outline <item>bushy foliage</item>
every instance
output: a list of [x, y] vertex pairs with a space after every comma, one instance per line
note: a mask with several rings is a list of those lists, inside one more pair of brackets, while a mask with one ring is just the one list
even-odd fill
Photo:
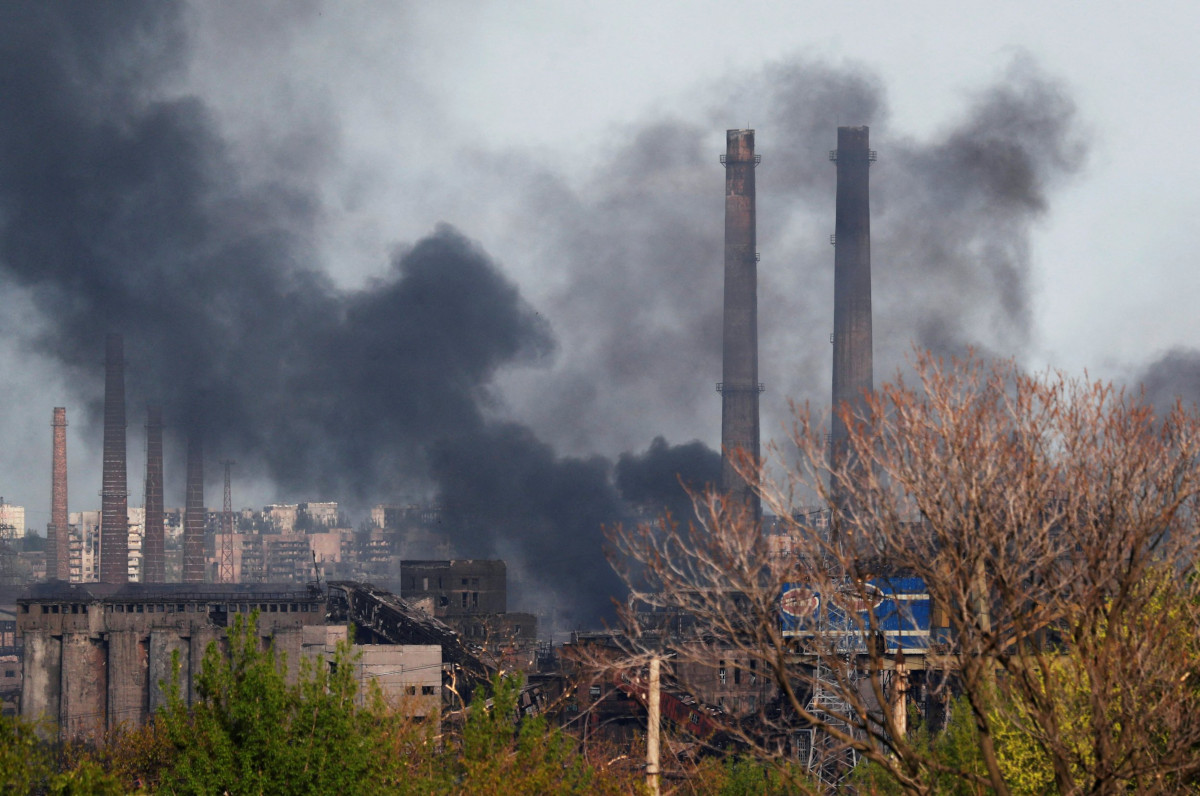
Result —
[[709, 757], [699, 762], [680, 784], [680, 792], [693, 796], [787, 796], [798, 793], [811, 793], [817, 790], [816, 785], [798, 763], [786, 761], [765, 761], [748, 756]]
[[84, 754], [69, 762], [59, 760], [54, 749], [39, 739], [36, 726], [17, 718], [0, 716], [0, 794], [36, 794], [45, 793], [57, 796], [118, 796], [127, 792], [121, 785], [117, 777], [108, 772], [93, 758]]
[[[905, 793], [974, 792], [1171, 793], [1200, 776], [1200, 689], [1196, 688], [1200, 584], [1192, 574], [1200, 554], [1200, 412], [1178, 404], [1164, 414], [1110, 383], [1021, 371], [1015, 363], [941, 359], [918, 352], [908, 377], [898, 377], [854, 406], [835, 408], [847, 431], [833, 458], [827, 439], [828, 420], [798, 406], [790, 443], [774, 447], [769, 464], [735, 454], [737, 469], [775, 519], [770, 539], [755, 512], [713, 490], [695, 495], [692, 521], [619, 528], [611, 535], [614, 562], [632, 594], [622, 615], [629, 662], [656, 654], [657, 636], [641, 632], [644, 610], [688, 616], [732, 658], [752, 661], [770, 675], [784, 708], [752, 725], [730, 720], [721, 729], [765, 761], [780, 756], [775, 739], [790, 734], [798, 722], [816, 728], [831, 777], [840, 775], [850, 757], [864, 758]], [[971, 715], [941, 739], [914, 740], [895, 705], [894, 655], [879, 641], [885, 616], [847, 606], [878, 606], [879, 581], [893, 577], [920, 582], [937, 623], [933, 650]], [[785, 626], [780, 620], [780, 596], [799, 584], [820, 600], [810, 613]], [[708, 645], [678, 645], [672, 653], [693, 672], [713, 671]], [[682, 682], [683, 688], [702, 692], [705, 684]]]
[[431, 778], [412, 792], [477, 794], [481, 796], [519, 793], [542, 794], [613, 794], [629, 792], [619, 778], [605, 775], [587, 762], [578, 750], [575, 739], [549, 727], [543, 717], [518, 718], [517, 702], [522, 682], [519, 676], [497, 677], [493, 684], [494, 695], [490, 709], [475, 708], [470, 712], [460, 734], [453, 736], [441, 756], [443, 762], [440, 778]]
[[98, 794], [139, 793], [190, 794], [610, 794], [638, 792], [640, 779], [589, 764], [572, 737], [548, 726], [544, 718], [520, 716], [517, 705], [522, 683], [519, 677], [497, 677], [490, 702], [473, 705], [461, 722], [416, 721], [399, 705], [388, 705], [377, 688], [360, 695], [351, 642], [339, 643], [330, 662], [302, 660], [295, 677], [289, 677], [287, 661], [259, 637], [255, 615], [237, 620], [227, 633], [227, 649], [215, 643], [207, 649], [196, 683], [196, 701], [189, 707], [181, 689], [178, 659], [171, 682], [164, 684], [168, 703], [149, 725], [113, 734], [96, 748], [75, 750], [61, 758], [23, 721], [0, 718], [0, 793]]
[[158, 790], [181, 794], [338, 793], [347, 794], [377, 792], [391, 779], [393, 764], [387, 749], [400, 716], [384, 709], [379, 698], [368, 699], [365, 707], [359, 705], [352, 650], [348, 640], [337, 645], [330, 666], [304, 659], [294, 681], [289, 680], [286, 659], [269, 643], [264, 649], [256, 628], [256, 615], [246, 619], [239, 615], [228, 633], [228, 653], [214, 643], [207, 649], [196, 685], [198, 700], [189, 710], [180, 691], [178, 660], [173, 666], [174, 676], [167, 688], [167, 706], [155, 719], [155, 732], [168, 743], [169, 755], [157, 774]]

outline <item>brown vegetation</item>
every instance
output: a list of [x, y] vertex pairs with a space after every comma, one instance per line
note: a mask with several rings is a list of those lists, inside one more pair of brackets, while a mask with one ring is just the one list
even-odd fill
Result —
[[[868, 398], [863, 416], [842, 415], [849, 430], [845, 468], [830, 473], [824, 427], [805, 407], [797, 407], [790, 446], [774, 450], [769, 467], [743, 460], [743, 471], [778, 520], [774, 541], [746, 513], [710, 493], [695, 497], [695, 518], [614, 532], [614, 560], [633, 593], [623, 619], [631, 642], [627, 664], [635, 667], [650, 654], [671, 654], [675, 670], [716, 665], [711, 648], [730, 650], [772, 676], [780, 697], [749, 722], [727, 720], [723, 731], [759, 758], [785, 760], [805, 728], [815, 728], [814, 773], [831, 782], [855, 759], [866, 760], [878, 781], [909, 793], [932, 793], [949, 780], [968, 792], [1020, 793], [1032, 780], [1060, 793], [1173, 792], [1200, 773], [1200, 659], [1195, 638], [1200, 616], [1195, 574], [1197, 501], [1200, 490], [1200, 416], [1179, 406], [1161, 418], [1139, 399], [1107, 383], [1024, 373], [1011, 363], [987, 364], [975, 357], [949, 363], [922, 354], [915, 359], [913, 383], [900, 377]], [[934, 627], [925, 649], [906, 661], [888, 648], [877, 604], [890, 579], [921, 578], [933, 606]], [[969, 710], [969, 747], [950, 754], [912, 727], [897, 694], [911, 679], [897, 670], [915, 669], [911, 681], [946, 698], [951, 686]], [[680, 644], [648, 628], [638, 605], [693, 618], [698, 644]], [[780, 595], [793, 584], [804, 584], [813, 609], [786, 632], [779, 611]], [[836, 506], [826, 528], [810, 522], [805, 505]]]

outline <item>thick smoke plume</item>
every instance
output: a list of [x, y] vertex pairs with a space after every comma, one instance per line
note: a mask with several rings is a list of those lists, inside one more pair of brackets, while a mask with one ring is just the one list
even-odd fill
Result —
[[321, 180], [336, 160], [336, 123], [284, 138], [267, 182], [242, 168], [202, 99], [171, 92], [189, 56], [187, 24], [174, 4], [114, 2], [12, 5], [0, 35], [0, 273], [42, 316], [33, 344], [62, 365], [81, 396], [99, 411], [99, 342], [107, 330], [125, 333], [130, 407], [161, 402], [177, 459], [185, 432], [203, 431], [207, 450], [265, 474], [286, 498], [335, 497], [362, 503], [425, 494], [444, 502], [460, 555], [507, 555], [539, 594], [570, 602], [572, 622], [591, 622], [616, 588], [603, 558], [600, 527], [632, 515], [631, 503], [687, 514], [679, 479], [698, 485], [715, 480], [717, 456], [700, 442], [673, 448], [662, 440], [717, 437], [721, 288], [722, 174], [717, 159], [721, 130], [747, 118], [759, 120], [762, 372], [768, 385], [768, 434], [783, 420], [785, 396], [827, 400], [832, 284], [833, 169], [826, 160], [838, 124], [869, 124], [880, 159], [873, 178], [878, 363], [885, 374], [912, 342], [946, 351], [970, 344], [1017, 354], [1029, 336], [1029, 228], [1047, 209], [1049, 192], [1083, 157], [1071, 104], [1060, 87], [1025, 62], [979, 96], [963, 118], [928, 143], [889, 131], [881, 81], [861, 70], [796, 61], [732, 80], [716, 93], [727, 98], [690, 118], [657, 118], [630, 127], [604, 163], [580, 185], [514, 152], [490, 161], [473, 186], [502, 184], [513, 212], [506, 252], [533, 241], [526, 260], [555, 278], [519, 287], [480, 246], [448, 225], [399, 250], [377, 279], [354, 291], [335, 286], [320, 258]]
[[1131, 383], [1144, 391], [1144, 399], [1160, 413], [1166, 413], [1179, 400], [1189, 407], [1200, 402], [1200, 351], [1188, 348], [1175, 348], [1168, 351], [1152, 362], [1132, 374]]
[[655, 438], [643, 454], [625, 453], [620, 455], [615, 468], [616, 482], [623, 498], [651, 514], [652, 518], [668, 514], [677, 523], [686, 524], [693, 519], [693, 503], [689, 496], [719, 486], [721, 473], [721, 459], [719, 454], [699, 442], [672, 446], [661, 436]]
[[[322, 215], [302, 172], [289, 184], [250, 184], [241, 179], [225, 144], [199, 99], [161, 97], [158, 82], [179, 67], [186, 40], [174, 8], [157, 4], [83, 4], [15, 8], [0, 37], [4, 91], [0, 96], [0, 256], [6, 277], [25, 291], [49, 322], [35, 342], [73, 372], [95, 415], [99, 410], [98, 343], [109, 330], [126, 336], [131, 405], [162, 402], [176, 452], [187, 433], [200, 432], [208, 450], [237, 457], [245, 467], [260, 467], [287, 495], [334, 495], [364, 503], [421, 489], [435, 490], [458, 518], [455, 547], [481, 557], [505, 549], [523, 558], [538, 580], [587, 607], [582, 622], [615, 591], [600, 552], [601, 525], [619, 521], [623, 511], [605, 459], [561, 460], [526, 428], [485, 418], [495, 399], [490, 384], [499, 367], [545, 360], [555, 349], [549, 327], [481, 249], [448, 226], [396, 254], [385, 274], [359, 291], [338, 290], [314, 261], [311, 234]], [[573, 573], [549, 563], [574, 557]]]
[[[169, 71], [178, 52], [140, 59], [139, 74], [126, 73], [118, 86], [107, 83], [108, 69], [72, 69], [60, 55], [92, 45], [99, 64], [126, 60], [130, 18], [88, 15], [111, 6], [82, 5], [73, 9], [37, 10], [44, 19], [8, 26], [6, 91], [0, 98], [0, 200], [4, 209], [0, 248], [7, 273], [28, 291], [53, 323], [38, 342], [94, 384], [97, 341], [107, 329], [126, 334], [131, 390], [166, 404], [168, 425], [177, 433], [201, 430], [210, 450], [257, 456], [282, 487], [363, 497], [420, 471], [423, 447], [451, 433], [469, 434], [481, 429], [488, 382], [499, 366], [544, 358], [554, 349], [549, 329], [484, 252], [448, 226], [397, 254], [384, 276], [358, 292], [338, 290], [318, 267], [305, 232], [320, 221], [314, 202], [277, 185], [243, 185], [197, 99], [153, 100], [154, 76]], [[170, 12], [152, 4], [130, 7], [134, 27], [149, 39], [177, 37]]]
[[494, 163], [508, 184], [526, 184], [529, 227], [517, 227], [518, 236], [545, 241], [547, 269], [571, 271], [538, 305], [548, 308], [564, 353], [551, 374], [571, 388], [546, 390], [542, 373], [516, 374], [513, 379], [529, 386], [518, 403], [555, 443], [576, 450], [625, 451], [657, 433], [685, 439], [700, 429], [713, 441], [719, 428], [719, 399], [711, 387], [720, 371], [723, 177], [717, 157], [730, 122], [752, 119], [763, 161], [758, 170], [760, 369], [765, 383], [763, 433], [774, 436], [787, 420], [787, 399], [828, 402], [831, 362], [832, 294], [835, 169], [828, 159], [839, 125], [868, 125], [880, 160], [871, 168], [876, 383], [892, 376], [914, 345], [940, 352], [962, 352], [967, 346], [1004, 356], [1021, 356], [1031, 340], [1030, 233], [1048, 210], [1052, 191], [1082, 167], [1087, 147], [1067, 91], [1025, 58], [1018, 58], [995, 85], [977, 92], [957, 119], [926, 141], [892, 130], [881, 80], [866, 70], [795, 60], [729, 81], [722, 101], [708, 108], [703, 119], [661, 118], [614, 134], [617, 145], [589, 179], [577, 185], [508, 155]]

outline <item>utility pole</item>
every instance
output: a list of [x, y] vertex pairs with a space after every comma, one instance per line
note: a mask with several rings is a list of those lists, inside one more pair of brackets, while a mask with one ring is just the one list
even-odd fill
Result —
[[650, 659], [649, 672], [648, 716], [646, 774], [648, 791], [653, 796], [659, 796], [660, 792], [660, 677], [661, 659], [656, 655]]

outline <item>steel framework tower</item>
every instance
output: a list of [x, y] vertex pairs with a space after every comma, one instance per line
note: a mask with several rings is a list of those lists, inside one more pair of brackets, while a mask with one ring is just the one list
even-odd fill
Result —
[[224, 488], [222, 522], [222, 544], [220, 554], [220, 566], [219, 577], [221, 583], [234, 583], [233, 558], [233, 539], [234, 527], [231, 494], [231, 468], [236, 462], [232, 460], [226, 460], [222, 462], [224, 469]]

